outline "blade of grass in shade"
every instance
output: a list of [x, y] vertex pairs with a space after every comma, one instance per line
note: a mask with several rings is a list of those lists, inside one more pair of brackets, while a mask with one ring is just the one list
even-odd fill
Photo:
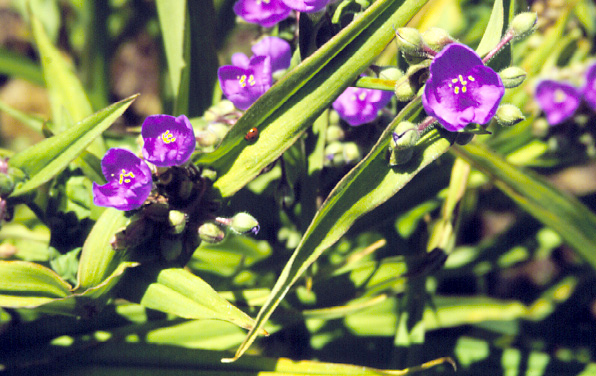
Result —
[[186, 1], [182, 0], [156, 0], [157, 12], [161, 30], [166, 58], [168, 66], [168, 72], [173, 91], [177, 96], [179, 92], [182, 72], [187, 65], [184, 58], [184, 46], [186, 19]]
[[[394, 37], [394, 28], [403, 26], [426, 2], [422, 0], [408, 0], [402, 3], [391, 0], [381, 0], [376, 2], [361, 15], [312, 55], [295, 68], [263, 95], [239, 120], [226, 136], [217, 150], [208, 154], [197, 155], [196, 163], [203, 165], [208, 165], [218, 171], [218, 178], [214, 185], [222, 197], [228, 197], [237, 191], [259, 174], [261, 170], [275, 160], [295, 141], [347, 86], [351, 84], [381, 52]], [[254, 142], [249, 144], [244, 139], [245, 133], [254, 126], [259, 130], [259, 138]]]
[[596, 215], [575, 198], [553, 187], [532, 171], [526, 171], [514, 166], [484, 146], [477, 144], [470, 144], [463, 147], [457, 147], [453, 149], [455, 154], [469, 162], [472, 166], [488, 176], [493, 183], [525, 210], [541, 222], [556, 231], [577, 253], [581, 258], [593, 268], [596, 269], [596, 252]]
[[43, 126], [45, 121], [40, 117], [22, 112], [16, 109], [1, 101], [0, 102], [0, 110], [5, 112], [12, 117], [27, 126], [31, 129], [41, 134]]
[[59, 134], [36, 144], [28, 149], [14, 155], [10, 160], [9, 165], [20, 169], [30, 178], [25, 183], [18, 185], [10, 197], [16, 198], [30, 192], [51, 179], [63, 170], [72, 161], [76, 158], [104, 131], [111, 126], [116, 119], [121, 116], [137, 96], [133, 96], [110, 106], [86, 118]]
[[[257, 318], [257, 325], [249, 334], [246, 340], [237, 351], [235, 358], [225, 360], [232, 361], [241, 356], [256, 338], [255, 330], [263, 326], [291, 287], [306, 270], [325, 250], [336, 242], [351, 226], [359, 218], [389, 199], [403, 187], [422, 169], [448, 150], [452, 140], [441, 136], [436, 129], [425, 134], [414, 148], [414, 156], [408, 163], [392, 168], [388, 165], [386, 156], [393, 129], [399, 122], [412, 119], [421, 109], [421, 102], [418, 100], [409, 104], [387, 128], [369, 154], [353, 169], [344, 177], [332, 191], [315, 216], [297, 248], [286, 265], [277, 281], [267, 302], [262, 308]], [[455, 134], [449, 132], [447, 137], [454, 138]]]

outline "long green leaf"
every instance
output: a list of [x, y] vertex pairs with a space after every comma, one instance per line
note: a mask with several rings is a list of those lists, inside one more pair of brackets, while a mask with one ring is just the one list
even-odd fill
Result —
[[249, 347], [256, 337], [256, 330], [266, 322], [289, 289], [306, 270], [324, 251], [338, 240], [351, 226], [359, 218], [390, 198], [403, 187], [422, 169], [448, 150], [455, 135], [448, 134], [449, 138], [442, 137], [437, 130], [430, 131], [421, 139], [414, 149], [414, 155], [411, 161], [403, 165], [391, 168], [388, 163], [386, 156], [393, 129], [396, 124], [417, 114], [421, 107], [419, 99], [407, 106], [385, 131], [377, 143], [366, 157], [338, 183], [315, 216], [294, 253], [284, 268], [281, 275], [277, 281], [267, 302], [262, 308], [257, 318], [257, 326], [250, 333], [236, 354], [236, 359]]
[[[197, 162], [215, 168], [220, 176], [213, 186], [219, 190], [222, 197], [228, 197], [237, 191], [259, 174], [263, 168], [278, 158], [343, 90], [356, 80], [358, 76], [388, 44], [394, 36], [394, 28], [403, 26], [426, 2], [425, 0], [408, 0], [402, 3], [394, 0], [379, 0], [322, 47], [264, 94], [241, 118], [226, 136], [217, 150], [212, 153], [199, 156]], [[244, 139], [245, 134], [251, 127], [257, 127], [260, 135], [256, 142], [249, 144]]]
[[51, 138], [45, 140], [13, 156], [10, 160], [10, 165], [20, 169], [27, 174], [30, 179], [17, 187], [10, 197], [15, 198], [30, 192], [51, 179], [64, 169], [72, 161], [76, 158], [124, 112], [136, 97], [134, 96], [116, 103], [84, 119], [63, 132]]
[[32, 83], [39, 85], [43, 85], [44, 82], [41, 67], [32, 60], [21, 55], [5, 49], [0, 49], [0, 73], [5, 74], [11, 77], [17, 77], [22, 78]]
[[0, 306], [7, 307], [24, 307], [35, 306], [60, 298], [66, 297], [69, 293], [71, 286], [60, 278], [54, 271], [38, 264], [24, 261], [0, 261]]
[[503, 0], [494, 0], [493, 9], [487, 26], [484, 34], [476, 50], [477, 53], [481, 56], [485, 55], [497, 45], [501, 38], [503, 32], [504, 18]]
[[111, 240], [116, 232], [126, 225], [127, 219], [123, 212], [112, 208], [107, 208], [101, 215], [93, 227], [84, 244], [79, 265], [77, 290], [84, 290], [99, 285], [109, 275], [114, 271], [117, 266], [116, 261], [117, 255], [111, 244]]
[[186, 19], [186, 0], [156, 0], [157, 11], [161, 29], [170, 80], [174, 93], [178, 94], [179, 92], [182, 70], [186, 65], [184, 58], [184, 39]]
[[517, 203], [521, 207], [541, 222], [559, 233], [564, 240], [576, 251], [581, 258], [596, 270], [596, 215], [575, 198], [553, 187], [538, 175], [530, 171], [525, 171], [513, 165], [486, 147], [478, 144], [470, 144], [464, 147], [457, 147], [453, 149], [454, 153], [469, 162], [472, 166], [487, 175], [494, 184]]

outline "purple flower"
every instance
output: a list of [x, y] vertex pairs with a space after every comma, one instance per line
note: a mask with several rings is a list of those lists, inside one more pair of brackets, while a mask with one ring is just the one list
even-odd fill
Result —
[[586, 74], [586, 84], [583, 89], [583, 93], [584, 99], [589, 106], [592, 110], [596, 111], [596, 64], [589, 67], [589, 68]]
[[281, 0], [238, 0], [234, 5], [233, 9], [235, 13], [249, 23], [256, 23], [264, 27], [271, 27], [288, 17], [291, 11]]
[[552, 80], [543, 80], [536, 86], [535, 95], [537, 102], [546, 115], [547, 120], [550, 125], [556, 125], [566, 120], [571, 117], [579, 106], [581, 101], [581, 93], [579, 89], [569, 84]]
[[[289, 43], [282, 38], [274, 37], [264, 37], [251, 48], [252, 51], [255, 56], [268, 56], [270, 59], [271, 67], [271, 71], [275, 72], [279, 70], [287, 69], [290, 65], [291, 59], [291, 48]], [[234, 55], [232, 61], [234, 65], [239, 65], [234, 62]]]
[[479, 56], [469, 47], [457, 43], [453, 43], [446, 46], [442, 51], [438, 53], [429, 67], [430, 73], [422, 97], [422, 103], [427, 114], [436, 118], [443, 127], [449, 131], [459, 131], [470, 123], [486, 124], [493, 117], [504, 94], [504, 86], [498, 74], [484, 64]]
[[378, 111], [387, 105], [393, 96], [393, 92], [379, 90], [353, 87], [348, 87], [333, 103], [333, 108], [339, 113], [340, 117], [353, 126], [356, 126], [373, 121], [378, 117]]
[[290, 8], [300, 12], [311, 13], [316, 12], [324, 8], [331, 0], [282, 0], [284, 4]]
[[141, 134], [144, 140], [144, 145], [142, 150], [143, 156], [146, 160], [159, 167], [179, 166], [188, 161], [196, 146], [196, 141], [193, 128], [187, 117], [183, 115], [177, 117], [166, 115], [153, 115], [147, 117], [142, 125]]
[[110, 207], [125, 211], [132, 210], [140, 207], [145, 201], [151, 192], [152, 186], [151, 170], [145, 162], [127, 149], [113, 148], [107, 151], [101, 162], [102, 171], [108, 182], [101, 186], [94, 182], [92, 188], [94, 199], [94, 204], [99, 206]]
[[253, 56], [246, 67], [233, 65], [223, 66], [218, 69], [218, 76], [220, 85], [224, 94], [238, 109], [245, 110], [249, 108], [257, 99], [271, 87], [272, 77], [270, 59], [266, 56]]

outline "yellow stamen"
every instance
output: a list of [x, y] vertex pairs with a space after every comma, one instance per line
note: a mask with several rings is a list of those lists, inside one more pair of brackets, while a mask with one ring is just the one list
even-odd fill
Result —
[[125, 183], [129, 183], [132, 181], [129, 179], [125, 179], [125, 177], [129, 177], [133, 178], [135, 177], [133, 173], [131, 172], [126, 173], [126, 172], [123, 168], [122, 171], [119, 177], [119, 184]]
[[175, 141], [177, 139], [169, 132], [171, 131], [167, 130], [161, 136], [162, 139], [164, 143], [168, 144]]

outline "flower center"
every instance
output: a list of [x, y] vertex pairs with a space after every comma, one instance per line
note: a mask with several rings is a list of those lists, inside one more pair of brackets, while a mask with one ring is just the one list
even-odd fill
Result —
[[169, 132], [171, 131], [167, 130], [161, 136], [162, 139], [164, 143], [168, 144], [175, 141], [177, 139]]
[[248, 75], [250, 76], [244, 75], [240, 76], [236, 76], [239, 81], [239, 85], [244, 88], [245, 87], [248, 85], [253, 86], [257, 83], [256, 82], [253, 74]]
[[559, 104], [565, 102], [567, 99], [567, 95], [564, 91], [560, 89], [556, 89], [554, 93], [554, 102]]
[[257, 5], [261, 5], [262, 3], [269, 4], [270, 0], [257, 0]]
[[458, 78], [456, 78], [452, 79], [450, 83], [448, 84], [451, 89], [452, 87], [455, 94], [459, 94], [460, 92], [465, 93], [467, 92], [467, 87], [466, 85], [470, 82], [468, 81], [474, 82], [475, 80], [473, 76], [469, 75], [467, 77], [468, 82], [461, 76], [463, 75], [458, 75]]
[[128, 177], [134, 178], [135, 177], [133, 173], [132, 172], [128, 172], [128, 174], [125, 169], [122, 169], [122, 171], [119, 176], [119, 184], [128, 183], [132, 182], [131, 181], [131, 179], [126, 178]]

